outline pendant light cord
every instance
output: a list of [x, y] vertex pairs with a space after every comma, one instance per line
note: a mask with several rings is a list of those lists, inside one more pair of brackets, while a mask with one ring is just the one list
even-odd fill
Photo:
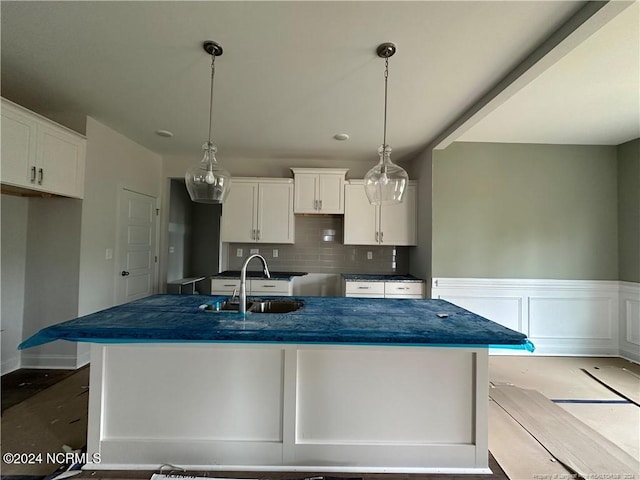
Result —
[[383, 140], [383, 151], [385, 150], [387, 145], [386, 141], [387, 121], [387, 101], [388, 79], [388, 66], [389, 62], [387, 57], [385, 60], [385, 68], [384, 75], [385, 83], [384, 106], [384, 117]]
[[210, 99], [209, 110], [209, 128], [208, 145], [211, 146], [212, 121], [213, 103], [213, 91], [214, 85], [215, 65], [215, 61], [216, 55], [212, 55], [211, 74]]

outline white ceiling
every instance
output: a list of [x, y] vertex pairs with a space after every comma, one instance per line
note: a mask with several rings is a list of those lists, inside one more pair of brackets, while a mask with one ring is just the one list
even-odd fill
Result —
[[460, 136], [457, 141], [523, 143], [575, 144], [616, 145], [640, 137], [640, 4], [636, 2], [580, 44], [559, 62], [552, 66]]
[[[413, 157], [584, 5], [577, 1], [459, 2], [455, 1], [249, 2], [130, 1], [126, 2], [2, 2], [1, 7], [2, 95], [79, 130], [86, 114], [160, 154], [194, 154], [207, 138], [210, 58], [201, 48], [202, 41], [210, 39], [223, 44], [224, 54], [216, 60], [213, 134], [221, 160], [226, 156], [309, 159], [336, 158], [371, 160], [382, 140], [383, 88], [383, 61], [374, 54], [378, 43], [394, 41], [399, 51], [390, 59], [388, 139], [396, 159]], [[578, 75], [582, 87], [589, 88], [582, 98], [601, 98], [617, 72], [599, 85]], [[494, 134], [512, 125], [500, 118], [489, 135], [469, 131], [467, 139], [503, 142]], [[153, 132], [163, 128], [175, 133], [172, 139], [160, 138]], [[586, 136], [603, 133], [603, 127], [582, 128]], [[341, 143], [331, 138], [342, 131], [352, 138]], [[568, 117], [580, 116], [579, 105], [572, 105]], [[546, 116], [546, 127], [562, 115]], [[602, 101], [592, 108], [607, 108], [610, 102]], [[621, 41], [633, 44], [632, 32]], [[580, 62], [587, 62], [590, 56], [582, 52]], [[625, 63], [627, 48], [619, 58]]]

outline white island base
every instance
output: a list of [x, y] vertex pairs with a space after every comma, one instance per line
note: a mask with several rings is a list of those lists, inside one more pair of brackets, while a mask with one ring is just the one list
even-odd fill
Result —
[[447, 473], [489, 473], [487, 440], [488, 360], [486, 348], [455, 348], [262, 344], [164, 344], [92, 344], [88, 442], [88, 457], [99, 452], [100, 463], [88, 463], [84, 469], [152, 470], [169, 463], [190, 470]]

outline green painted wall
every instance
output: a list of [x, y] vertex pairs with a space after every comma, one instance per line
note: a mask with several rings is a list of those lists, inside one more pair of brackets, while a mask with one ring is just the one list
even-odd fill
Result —
[[516, 278], [618, 280], [618, 253], [617, 172], [616, 147], [517, 144], [455, 143], [445, 150], [435, 151], [433, 157], [433, 244], [432, 267], [434, 277]]
[[619, 235], [619, 279], [625, 281], [640, 282], [640, 138], [617, 147], [618, 171], [618, 213]]

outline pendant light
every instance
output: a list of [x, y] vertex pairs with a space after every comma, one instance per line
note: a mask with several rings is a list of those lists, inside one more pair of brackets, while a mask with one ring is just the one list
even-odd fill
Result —
[[364, 179], [364, 183], [365, 191], [371, 205], [391, 205], [401, 203], [403, 198], [408, 181], [408, 174], [403, 168], [393, 163], [390, 158], [391, 148], [386, 141], [387, 119], [387, 106], [388, 72], [389, 57], [393, 56], [396, 51], [396, 46], [392, 43], [384, 43], [379, 45], [376, 51], [378, 56], [385, 59], [385, 63], [384, 80], [385, 84], [384, 105], [384, 123], [383, 144], [378, 150], [380, 158], [379, 163], [367, 172]]
[[215, 155], [218, 149], [211, 141], [213, 100], [213, 89], [215, 70], [215, 59], [223, 53], [222, 46], [212, 41], [207, 41], [202, 44], [204, 49], [211, 57], [211, 82], [209, 112], [209, 134], [208, 141], [203, 145], [204, 155], [200, 163], [188, 169], [185, 175], [186, 186], [192, 201], [202, 203], [219, 204], [223, 203], [229, 193], [231, 174], [218, 164]]

